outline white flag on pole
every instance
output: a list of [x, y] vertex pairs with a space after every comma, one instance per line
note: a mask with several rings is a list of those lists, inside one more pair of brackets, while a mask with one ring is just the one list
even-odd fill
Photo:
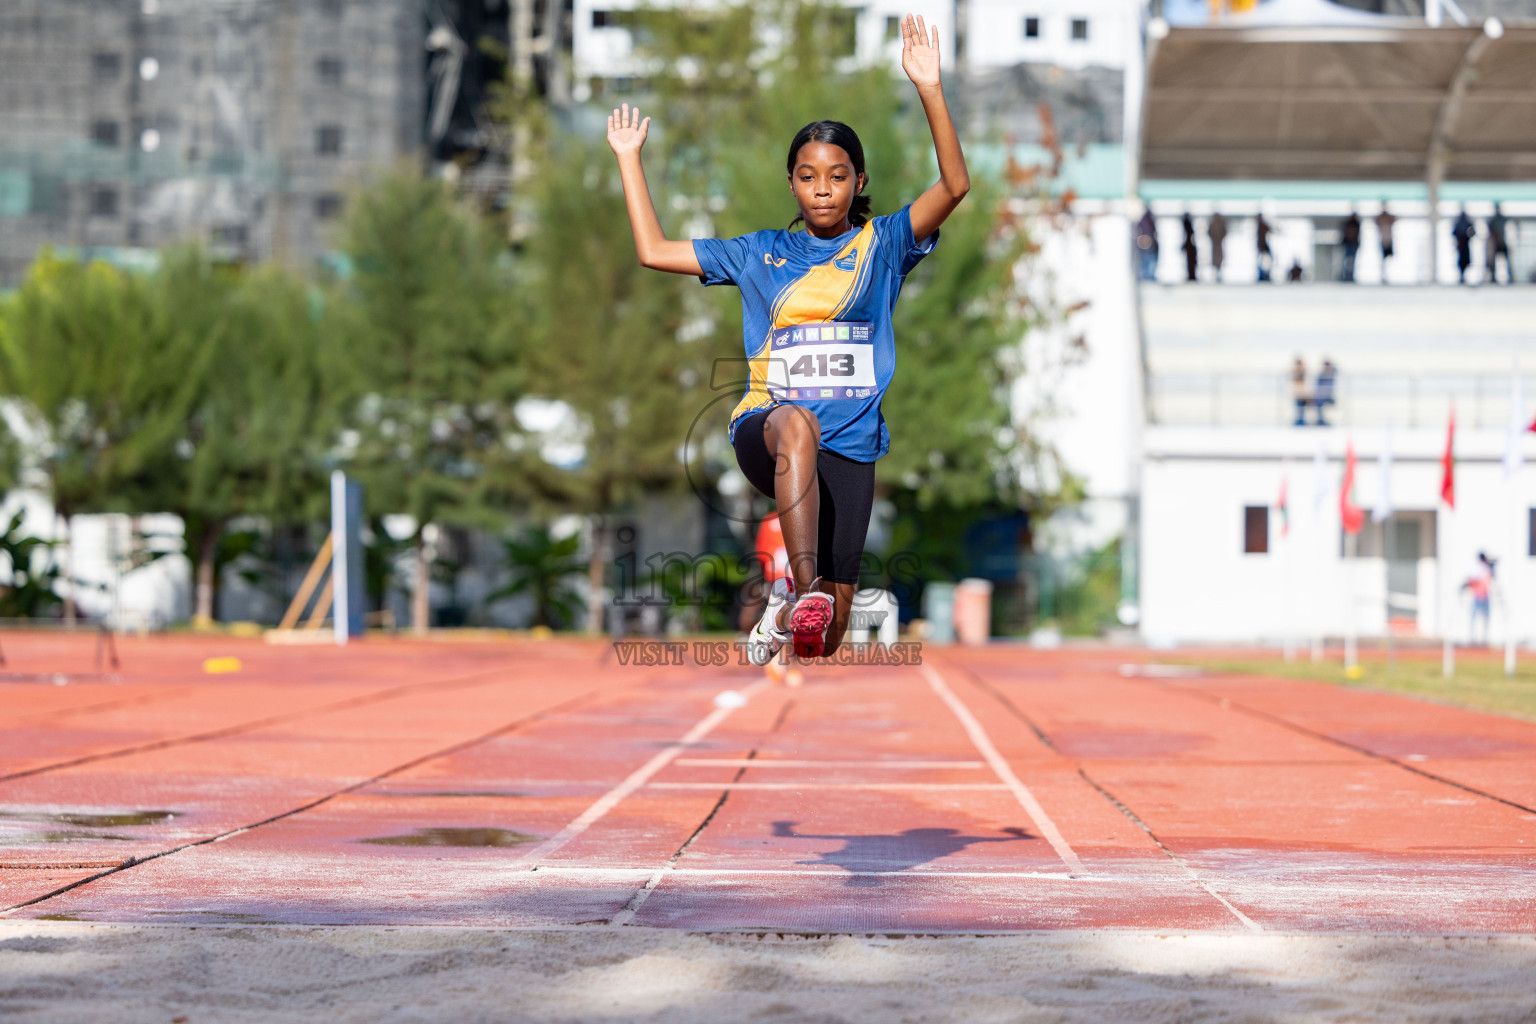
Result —
[[1372, 513], [1372, 522], [1379, 523], [1386, 521], [1392, 514], [1392, 507], [1390, 477], [1392, 464], [1391, 443], [1391, 429], [1389, 425], [1384, 434], [1383, 441], [1378, 460], [1378, 489], [1375, 503]]
[[1312, 501], [1314, 519], [1321, 514], [1332, 491], [1332, 483], [1328, 471], [1328, 462], [1322, 441], [1320, 441], [1313, 460]]
[[1523, 438], [1527, 428], [1527, 423], [1524, 417], [1521, 375], [1517, 361], [1511, 379], [1511, 391], [1506, 443], [1506, 449], [1503, 460], [1504, 476], [1506, 480], [1513, 478], [1519, 471], [1523, 463]]

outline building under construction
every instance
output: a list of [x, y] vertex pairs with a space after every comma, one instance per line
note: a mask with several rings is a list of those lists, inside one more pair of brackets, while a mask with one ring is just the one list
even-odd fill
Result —
[[137, 251], [183, 240], [200, 240], [228, 258], [306, 263], [325, 251], [327, 225], [343, 208], [346, 189], [370, 169], [421, 149], [428, 89], [426, 37], [430, 31], [421, 0], [8, 0], [0, 9], [0, 284], [15, 284], [41, 247], [51, 245], [129, 261]]

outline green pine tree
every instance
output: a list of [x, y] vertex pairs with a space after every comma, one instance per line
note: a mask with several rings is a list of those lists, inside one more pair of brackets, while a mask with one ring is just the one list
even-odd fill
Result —
[[444, 185], [405, 168], [392, 171], [355, 196], [340, 232], [341, 247], [353, 269], [334, 294], [337, 337], [327, 369], [344, 415], [341, 455], [349, 471], [363, 482], [370, 507], [407, 514], [415, 521], [412, 626], [420, 632], [428, 628], [430, 568], [425, 529], [432, 522], [493, 526], [503, 522], [510, 503], [526, 488], [514, 406], [520, 393], [528, 329], [515, 318], [499, 242], [484, 220], [456, 203]]

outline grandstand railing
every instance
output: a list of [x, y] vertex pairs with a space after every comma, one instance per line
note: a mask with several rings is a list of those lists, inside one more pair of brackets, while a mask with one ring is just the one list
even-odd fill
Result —
[[[1416, 374], [1368, 373], [1341, 373], [1335, 384], [1334, 403], [1325, 409], [1325, 418], [1330, 426], [1376, 426], [1421, 427], [1444, 426], [1453, 404], [1459, 425], [1468, 428], [1502, 428], [1508, 421], [1512, 374], [1506, 373], [1434, 373]], [[1170, 425], [1205, 426], [1281, 426], [1294, 424], [1296, 414], [1289, 373], [1217, 372], [1170, 372], [1152, 374], [1149, 391], [1151, 423]], [[1536, 376], [1522, 374], [1522, 391], [1527, 396], [1536, 395]], [[1308, 407], [1305, 418], [1310, 426], [1316, 419], [1316, 408]]]

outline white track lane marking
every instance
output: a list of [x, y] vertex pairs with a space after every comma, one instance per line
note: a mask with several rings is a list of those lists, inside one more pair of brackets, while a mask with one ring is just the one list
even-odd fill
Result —
[[982, 769], [988, 766], [983, 761], [856, 761], [765, 759], [679, 758], [674, 762], [679, 766], [712, 766], [764, 768], [855, 768], [928, 770], [937, 769]]
[[1086, 873], [1086, 868], [1032, 793], [1015, 774], [1006, 760], [1002, 757], [977, 719], [952, 691], [940, 674], [928, 664], [922, 664], [920, 669], [934, 691], [958, 718], [974, 746], [1028, 814], [1040, 835], [1045, 838], [1069, 869], [1075, 873]]
[[[575, 819], [553, 836], [514, 862], [511, 869], [516, 870], [534, 866], [578, 837], [615, 807], [620, 802], [640, 788], [690, 746], [707, 735], [733, 713], [737, 708], [716, 708], [695, 725], [682, 737], [659, 752], [615, 787], [607, 792]], [[748, 699], [769, 684], [765, 679], [746, 688], [742, 693]]]
[[713, 791], [750, 790], [798, 791], [855, 790], [897, 791], [960, 790], [973, 791], [980, 790], [1008, 790], [1009, 786], [999, 783], [878, 783], [871, 782], [839, 783], [820, 783], [816, 782], [798, 783], [715, 783], [693, 782], [655, 782], [648, 785], [649, 789], [705, 790]]

